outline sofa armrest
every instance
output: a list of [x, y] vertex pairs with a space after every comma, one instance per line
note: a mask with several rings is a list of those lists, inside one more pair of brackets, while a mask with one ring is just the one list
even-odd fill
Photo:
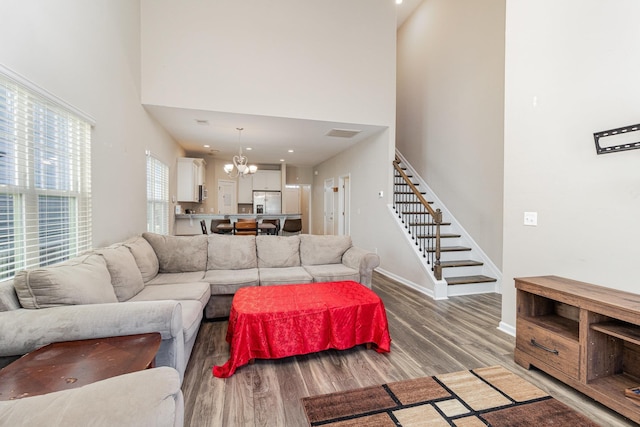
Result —
[[160, 367], [117, 376], [76, 388], [30, 397], [0, 402], [0, 419], [4, 425], [90, 426], [97, 427], [126, 426], [138, 426], [169, 427], [182, 426], [184, 421], [184, 403], [179, 374], [175, 369]]
[[370, 288], [371, 288], [372, 273], [375, 268], [379, 266], [380, 262], [379, 256], [376, 254], [358, 247], [352, 246], [343, 254], [342, 263], [348, 267], [358, 270], [360, 275], [360, 283]]
[[182, 314], [180, 303], [176, 301], [146, 301], [144, 302], [131, 302], [64, 306], [39, 309], [20, 309], [0, 312], [0, 356], [22, 355], [44, 345], [54, 342], [109, 337], [154, 332], [160, 332], [163, 341], [172, 341], [183, 342]]

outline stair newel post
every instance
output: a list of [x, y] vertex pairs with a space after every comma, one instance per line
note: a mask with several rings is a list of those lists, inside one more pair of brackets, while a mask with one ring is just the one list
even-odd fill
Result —
[[442, 213], [440, 209], [436, 209], [434, 217], [435, 229], [435, 254], [434, 271], [434, 275], [437, 280], [442, 280], [442, 269], [440, 259], [441, 244], [440, 235], [440, 226], [442, 222]]

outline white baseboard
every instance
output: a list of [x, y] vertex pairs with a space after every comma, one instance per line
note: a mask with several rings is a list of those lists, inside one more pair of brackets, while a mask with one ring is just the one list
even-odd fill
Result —
[[510, 335], [515, 337], [516, 335], [516, 331], [515, 327], [502, 321], [501, 321], [497, 329]]
[[415, 283], [395, 274], [383, 269], [378, 267], [375, 271], [389, 278], [415, 290], [435, 300], [435, 296], [433, 291], [429, 289], [425, 289], [425, 288]]

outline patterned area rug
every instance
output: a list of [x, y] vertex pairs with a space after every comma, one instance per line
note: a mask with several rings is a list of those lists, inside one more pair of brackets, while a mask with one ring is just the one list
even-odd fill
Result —
[[511, 426], [535, 427], [544, 426], [599, 426], [590, 420], [547, 394], [520, 377], [501, 366], [496, 366], [409, 380], [342, 392], [303, 398], [302, 401], [310, 426], [355, 427], [381, 427], [456, 426], [460, 427]]

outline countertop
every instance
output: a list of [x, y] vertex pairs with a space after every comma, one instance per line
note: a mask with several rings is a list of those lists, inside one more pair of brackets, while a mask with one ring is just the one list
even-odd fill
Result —
[[246, 218], [259, 218], [257, 219], [270, 218], [295, 217], [302, 215], [299, 213], [289, 213], [267, 214], [253, 214], [249, 213], [239, 214], [230, 214], [197, 213], [193, 214], [176, 214], [175, 217], [177, 219], [223, 219]]

